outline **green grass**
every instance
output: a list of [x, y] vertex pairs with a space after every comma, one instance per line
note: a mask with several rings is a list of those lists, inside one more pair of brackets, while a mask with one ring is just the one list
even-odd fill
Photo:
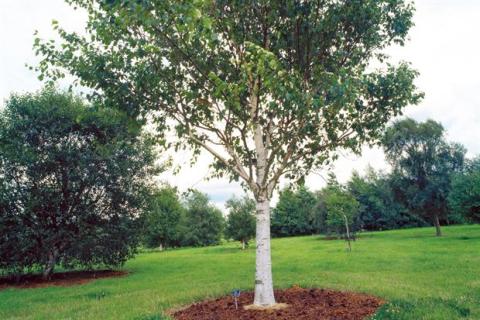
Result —
[[[435, 238], [433, 228], [414, 229], [362, 234], [360, 239], [353, 244], [353, 251], [348, 253], [344, 242], [339, 240], [326, 241], [317, 236], [276, 239], [272, 242], [275, 287], [280, 288], [297, 284], [307, 287], [319, 287], [371, 293], [389, 301], [372, 319], [480, 319], [480, 226], [455, 226], [442, 229], [445, 237]], [[254, 272], [254, 250], [240, 251], [236, 243], [229, 243], [224, 246], [145, 253], [128, 262], [125, 267], [132, 274], [122, 278], [98, 280], [81, 286], [28, 289], [11, 289], [0, 291], [0, 319], [133, 319], [144, 320], [163, 319], [163, 311], [169, 308], [225, 294], [235, 287], [247, 290], [252, 288]]]

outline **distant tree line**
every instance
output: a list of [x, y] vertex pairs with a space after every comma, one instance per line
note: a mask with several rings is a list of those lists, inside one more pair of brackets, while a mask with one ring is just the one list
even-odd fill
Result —
[[208, 196], [196, 190], [191, 190], [181, 197], [176, 189], [167, 185], [157, 189], [150, 195], [150, 205], [144, 213], [143, 218], [144, 223], [142, 233], [144, 243], [147, 247], [163, 249], [185, 246], [205, 246], [219, 244], [221, 240], [225, 226], [225, 221], [222, 212], [209, 202]]
[[[384, 173], [369, 167], [364, 176], [355, 171], [345, 185], [341, 185], [331, 175], [326, 187], [314, 193], [303, 186], [294, 189], [289, 187], [281, 191], [279, 201], [273, 211], [272, 222], [272, 234], [277, 237], [323, 233], [344, 236], [348, 225], [353, 234], [361, 229], [371, 231], [435, 225], [437, 237], [441, 235], [441, 225], [480, 221], [480, 158], [465, 159], [466, 149], [457, 143], [450, 143], [445, 140], [445, 130], [440, 124], [432, 120], [420, 123], [408, 118], [397, 122], [386, 130], [382, 143], [387, 158], [392, 168], [391, 173]], [[342, 218], [349, 223], [343, 223]]]
[[377, 172], [370, 168], [366, 175], [362, 176], [355, 172], [346, 184], [342, 186], [332, 175], [328, 181], [327, 186], [316, 192], [310, 190], [304, 186], [296, 188], [288, 187], [280, 192], [279, 202], [273, 210], [272, 221], [272, 234], [276, 237], [319, 234], [342, 237], [346, 235], [345, 219], [346, 217], [352, 235], [361, 230], [375, 231], [411, 227], [416, 227], [429, 225], [423, 219], [412, 214], [402, 205], [395, 200], [393, 191], [390, 187], [387, 175]]
[[232, 239], [241, 243], [243, 249], [247, 248], [249, 241], [255, 236], [255, 201], [247, 197], [239, 199], [234, 197], [228, 200], [226, 205], [229, 211], [226, 220], [221, 211], [211, 203], [206, 195], [196, 190], [191, 190], [182, 195], [173, 187], [166, 185], [155, 190], [150, 197], [150, 206], [143, 214], [143, 228], [142, 232], [144, 245], [151, 248], [165, 249], [186, 246], [205, 246], [219, 244], [223, 238]]

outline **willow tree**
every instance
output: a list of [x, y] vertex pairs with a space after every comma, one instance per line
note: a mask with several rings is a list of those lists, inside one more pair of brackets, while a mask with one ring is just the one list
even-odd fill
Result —
[[410, 117], [396, 122], [385, 131], [385, 135], [382, 141], [385, 154], [393, 169], [390, 182], [398, 202], [402, 204], [415, 214], [432, 222], [436, 229], [436, 236], [441, 236], [440, 219], [448, 219], [448, 197], [451, 190], [451, 182], [454, 175], [463, 170], [466, 150], [461, 144], [446, 142], [445, 129], [441, 124], [430, 119], [424, 122], [417, 122]]
[[269, 202], [280, 178], [298, 181], [311, 171], [331, 160], [338, 148], [359, 151], [361, 144], [375, 142], [385, 124], [407, 105], [417, 103], [421, 97], [413, 83], [416, 73], [407, 63], [389, 64], [383, 49], [392, 44], [403, 45], [412, 22], [413, 5], [405, 0], [321, 0], [317, 1], [279, 0], [67, 0], [70, 4], [88, 11], [88, 22], [85, 35], [70, 33], [53, 23], [63, 41], [59, 45], [52, 41], [35, 40], [35, 49], [43, 58], [37, 69], [41, 78], [57, 79], [69, 74], [77, 78], [80, 85], [90, 88], [90, 97], [110, 106], [122, 109], [137, 119], [152, 119], [158, 129], [159, 141], [167, 147], [192, 148], [196, 156], [203, 150], [213, 155], [212, 167], [215, 176], [226, 176], [239, 181], [253, 193], [256, 200], [256, 246], [255, 305], [268, 306], [274, 304], [270, 250], [270, 217]]

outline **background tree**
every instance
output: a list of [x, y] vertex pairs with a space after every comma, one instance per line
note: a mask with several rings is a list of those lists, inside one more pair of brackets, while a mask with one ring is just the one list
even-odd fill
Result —
[[315, 197], [316, 201], [315, 205], [313, 209], [314, 213], [314, 229], [315, 229], [317, 233], [326, 234], [328, 233], [326, 222], [327, 216], [327, 212], [325, 204], [324, 193], [324, 188], [315, 192]]
[[186, 195], [185, 200], [186, 215], [185, 213], [183, 244], [187, 246], [206, 246], [218, 244], [220, 243], [225, 221], [221, 211], [211, 204], [209, 202], [208, 196], [196, 190], [192, 190]]
[[353, 196], [341, 185], [335, 181], [330, 179], [329, 183], [322, 191], [322, 196], [326, 213], [325, 223], [328, 233], [335, 233], [338, 235], [343, 235], [349, 246], [350, 251], [351, 250], [350, 241], [352, 237], [352, 233], [357, 230], [352, 229], [358, 214], [359, 208], [359, 204]]
[[51, 89], [47, 89], [37, 94], [12, 95], [0, 114], [0, 268], [18, 272], [41, 266], [45, 279], [49, 277], [58, 263], [68, 269], [79, 265], [89, 267], [99, 264], [114, 266], [121, 264], [135, 252], [138, 241], [137, 219], [144, 205], [147, 178], [156, 172], [153, 166], [154, 157], [149, 144], [130, 132], [131, 124], [122, 114], [114, 110], [85, 105], [80, 99], [68, 94], [58, 93]]
[[420, 217], [410, 213], [408, 209], [401, 203], [395, 200], [395, 196], [390, 183], [392, 176], [379, 173], [375, 171], [370, 167], [364, 177], [354, 172], [347, 184], [348, 190], [360, 204], [358, 218], [359, 228], [371, 231], [393, 229], [409, 227], [418, 227], [425, 226], [428, 224]]
[[480, 222], [480, 157], [477, 158], [469, 162], [464, 171], [455, 175], [452, 182], [451, 191], [448, 198], [450, 208], [453, 210], [454, 214], [464, 217], [468, 220], [476, 223]]
[[304, 185], [300, 185], [295, 191], [291, 186], [280, 192], [279, 200], [272, 214], [272, 234], [275, 236], [283, 236], [306, 235], [316, 233], [314, 221], [316, 217], [314, 217], [316, 201], [314, 194], [307, 189]]
[[396, 122], [386, 131], [383, 141], [384, 149], [388, 160], [393, 166], [392, 184], [395, 191], [397, 199], [413, 212], [432, 221], [436, 228], [436, 235], [441, 237], [440, 219], [447, 217], [447, 199], [450, 188], [450, 183], [452, 175], [460, 170], [463, 165], [465, 150], [461, 145], [446, 143], [444, 135], [444, 129], [442, 125], [432, 120], [420, 123], [408, 118]]
[[159, 189], [154, 189], [149, 199], [149, 205], [143, 217], [144, 221], [143, 235], [145, 244], [149, 247], [161, 248], [160, 249], [179, 246], [181, 244], [183, 235], [181, 233], [183, 229], [181, 225], [185, 212], [178, 196], [176, 188], [167, 185]]
[[[334, 156], [338, 147], [360, 152], [361, 144], [375, 141], [386, 123], [407, 105], [417, 103], [420, 98], [413, 83], [416, 73], [405, 63], [395, 66], [388, 64], [383, 49], [394, 43], [402, 45], [412, 24], [413, 7], [407, 0], [319, 1], [273, 0], [251, 1], [152, 1], [68, 0], [72, 5], [88, 10], [88, 22], [85, 36], [65, 31], [54, 24], [63, 40], [61, 46], [37, 39], [34, 48], [43, 58], [37, 69], [41, 76], [56, 80], [68, 73], [78, 78], [80, 84], [91, 89], [91, 97], [108, 106], [116, 106], [136, 118], [151, 114], [158, 129], [159, 139], [165, 146], [192, 147], [196, 156], [202, 150], [211, 153], [215, 160], [212, 164], [215, 176], [227, 175], [232, 179], [241, 179], [245, 187], [251, 190], [257, 203], [256, 240], [257, 244], [254, 305], [268, 306], [275, 303], [271, 270], [270, 239], [270, 200], [281, 176], [294, 181], [302, 180], [312, 169], [323, 165]], [[167, 142], [165, 132], [175, 132], [177, 137]], [[375, 59], [377, 72], [366, 68]]]
[[246, 196], [241, 199], [232, 198], [227, 201], [226, 206], [229, 211], [226, 224], [225, 235], [228, 238], [241, 242], [243, 251], [247, 245], [248, 247], [248, 243], [255, 235], [255, 210], [256, 206], [255, 201]]

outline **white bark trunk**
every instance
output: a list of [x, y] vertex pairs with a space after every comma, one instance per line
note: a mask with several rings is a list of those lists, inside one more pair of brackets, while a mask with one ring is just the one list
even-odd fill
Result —
[[255, 285], [254, 305], [261, 306], [270, 306], [275, 304], [275, 297], [274, 299], [272, 272], [271, 257], [270, 234], [270, 213], [269, 200], [266, 199], [262, 200], [257, 200], [256, 229], [256, 262]]
[[275, 304], [272, 275], [270, 237], [270, 212], [269, 201], [270, 197], [268, 185], [268, 172], [267, 165], [268, 151], [265, 144], [269, 140], [264, 135], [265, 133], [257, 118], [258, 106], [258, 82], [256, 79], [251, 88], [251, 115], [254, 122], [254, 136], [256, 156], [256, 174], [255, 197], [257, 201], [256, 206], [256, 263], [255, 282], [254, 305], [257, 306], [267, 307]]

